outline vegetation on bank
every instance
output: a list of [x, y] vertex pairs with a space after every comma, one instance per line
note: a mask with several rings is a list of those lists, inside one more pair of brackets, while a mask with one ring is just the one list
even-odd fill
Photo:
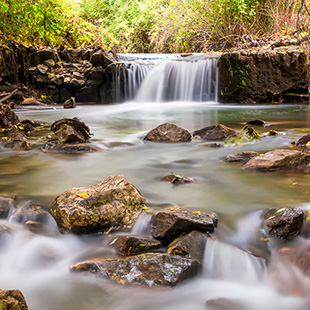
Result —
[[275, 38], [276, 36], [301, 38], [309, 34], [309, 23], [310, 1], [306, 0], [158, 0], [1, 0], [0, 5], [0, 41], [4, 43], [11, 40], [19, 43], [39, 45], [62, 45], [72, 47], [84, 45], [95, 44], [121, 52], [196, 52], [221, 49], [229, 47], [241, 47], [248, 44], [259, 45], [266, 42], [266, 38]]

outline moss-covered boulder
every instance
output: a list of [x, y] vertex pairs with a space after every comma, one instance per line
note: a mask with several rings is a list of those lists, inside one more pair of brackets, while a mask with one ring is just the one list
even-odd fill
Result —
[[122, 176], [110, 176], [100, 183], [92, 186], [75, 188], [70, 189], [57, 197], [54, 201], [49, 211], [56, 221], [60, 232], [65, 233], [71, 232], [79, 234], [96, 232], [101, 231], [113, 231], [126, 230], [131, 228], [138, 216], [140, 211], [144, 206], [145, 201], [137, 189]]
[[26, 301], [21, 291], [17, 290], [0, 290], [0, 309], [3, 310], [28, 310], [28, 305], [27, 307]]

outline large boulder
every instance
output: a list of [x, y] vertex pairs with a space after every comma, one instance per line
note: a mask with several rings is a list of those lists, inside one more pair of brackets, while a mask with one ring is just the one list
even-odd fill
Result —
[[299, 235], [303, 225], [305, 215], [303, 210], [299, 208], [282, 208], [280, 209], [270, 209], [265, 213], [264, 218], [264, 224], [269, 235], [281, 240], [291, 240], [295, 238], [295, 237]]
[[199, 265], [197, 261], [173, 255], [158, 253], [148, 253], [135, 256], [128, 257], [121, 259], [109, 259], [88, 261], [76, 264], [77, 265], [71, 267], [71, 271], [86, 271], [90, 273], [98, 275], [100, 277], [106, 278], [122, 284], [137, 284], [149, 286], [174, 286], [184, 280], [196, 275], [199, 269]]
[[204, 140], [215, 141], [221, 141], [225, 140], [230, 137], [234, 136], [237, 133], [233, 129], [221, 124], [210, 126], [201, 129], [199, 130], [194, 131], [193, 136], [195, 138], [199, 138]]
[[27, 307], [26, 301], [21, 291], [17, 290], [0, 290], [0, 309], [5, 310], [28, 310], [28, 305]]
[[47, 49], [42, 49], [37, 51], [32, 55], [31, 60], [31, 65], [33, 66], [37, 66], [47, 60], [52, 59], [53, 61], [57, 61], [57, 57], [56, 50], [51, 48], [45, 48]]
[[127, 256], [131, 256], [148, 252], [157, 249], [161, 247], [161, 245], [160, 241], [154, 239], [149, 237], [144, 236], [126, 235], [117, 235], [119, 236], [114, 236], [113, 235], [112, 240], [109, 244], [119, 255]]
[[140, 211], [144, 206], [145, 201], [137, 189], [122, 176], [110, 176], [98, 184], [87, 187], [72, 188], [57, 197], [54, 201], [49, 211], [57, 222], [60, 232], [65, 233], [71, 232], [79, 234], [86, 233], [91, 233], [101, 231], [116, 231], [130, 229], [133, 225], [138, 216]]
[[213, 232], [217, 224], [217, 219], [215, 215], [211, 213], [196, 211], [192, 211], [182, 208], [178, 207], [166, 211], [162, 211], [157, 213], [153, 215], [149, 224], [150, 232], [153, 237], [157, 239], [167, 240], [171, 240], [179, 236], [190, 232], [193, 230], [197, 230], [203, 232]]
[[186, 235], [176, 238], [173, 242], [168, 245], [167, 253], [173, 255], [178, 255], [189, 258], [197, 260], [201, 265], [203, 262], [204, 253], [207, 237], [206, 235], [197, 231], [193, 231]]
[[270, 151], [266, 153], [259, 156], [254, 157], [245, 163], [243, 166], [244, 169], [252, 170], [269, 171], [281, 169], [296, 168], [305, 168], [310, 162], [310, 154], [304, 153], [296, 150], [278, 149], [279, 150]]
[[164, 123], [153, 129], [144, 137], [144, 141], [145, 140], [156, 142], [187, 142], [191, 140], [191, 134], [186, 130], [177, 126], [177, 125], [169, 123]]

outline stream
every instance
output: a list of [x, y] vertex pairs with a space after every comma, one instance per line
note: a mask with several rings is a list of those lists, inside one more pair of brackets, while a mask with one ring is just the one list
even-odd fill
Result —
[[[70, 188], [97, 184], [110, 175], [122, 175], [139, 189], [148, 206], [160, 208], [167, 205], [178, 205], [195, 210], [212, 211], [218, 215], [220, 222], [214, 234], [223, 244], [212, 241], [207, 245], [203, 269], [200, 275], [173, 288], [152, 288], [118, 285], [106, 280], [87, 275], [70, 273], [69, 266], [86, 258], [115, 255], [105, 245], [101, 235], [80, 236], [58, 234], [55, 222], [50, 224], [51, 235], [32, 234], [21, 225], [7, 220], [1, 222], [14, 228], [15, 234], [2, 236], [0, 240], [0, 289], [21, 289], [31, 310], [201, 310], [205, 309], [288, 310], [305, 310], [310, 308], [310, 299], [291, 292], [283, 293], [290, 282], [297, 283], [310, 291], [310, 279], [305, 277], [296, 269], [272, 261], [271, 267], [259, 266], [238, 248], [249, 250], [255, 239], [261, 223], [261, 211], [267, 208], [298, 207], [309, 209], [310, 175], [295, 171], [280, 171], [264, 173], [243, 170], [240, 165], [224, 163], [221, 159], [230, 154], [245, 151], [263, 152], [279, 148], [289, 148], [291, 142], [310, 132], [310, 110], [308, 105], [231, 105], [219, 104], [211, 98], [209, 101], [188, 101], [143, 102], [139, 100], [109, 105], [78, 105], [76, 109], [64, 109], [60, 107], [29, 107], [16, 109], [19, 118], [50, 123], [59, 119], [77, 117], [88, 125], [93, 135], [91, 142], [99, 148], [100, 152], [78, 155], [43, 153], [38, 146], [29, 151], [0, 150], [0, 195], [15, 195], [18, 204], [31, 200], [41, 204], [48, 209], [55, 197]], [[148, 131], [162, 123], [171, 122], [192, 132], [207, 126], [220, 123], [240, 131], [246, 122], [255, 119], [263, 119], [271, 126], [256, 128], [263, 138], [247, 143], [230, 142], [219, 148], [208, 147], [205, 141], [195, 140], [191, 142], [170, 144], [146, 142], [142, 139]], [[160, 178], [172, 172], [193, 178], [198, 182], [179, 186], [161, 182]], [[206, 301], [219, 298], [238, 301], [240, 308], [206, 308]], [[145, 231], [148, 219], [139, 217], [134, 233]], [[278, 290], [273, 281], [273, 272], [280, 272], [283, 290]], [[270, 129], [277, 130], [280, 134], [276, 136], [265, 136]], [[214, 261], [206, 255], [212, 249], [216, 254]]]

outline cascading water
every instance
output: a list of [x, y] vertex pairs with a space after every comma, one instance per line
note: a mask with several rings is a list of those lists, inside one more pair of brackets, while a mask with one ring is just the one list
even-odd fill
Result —
[[121, 95], [126, 100], [130, 100], [135, 99], [135, 101], [144, 102], [186, 101], [213, 101], [217, 102], [218, 90], [218, 71], [217, 66], [218, 58], [205, 55], [194, 55], [183, 57], [179, 55], [174, 55], [170, 56], [166, 55], [153, 55], [149, 57], [135, 56], [121, 56], [122, 62], [119, 63], [116, 69], [114, 79], [116, 91], [116, 102], [122, 101]]
[[209, 278], [213, 278], [225, 280], [246, 282], [247, 283], [255, 283], [261, 280], [265, 270], [265, 261], [261, 258], [257, 257], [238, 248], [214, 239], [208, 238], [206, 244], [203, 267], [203, 275]]

